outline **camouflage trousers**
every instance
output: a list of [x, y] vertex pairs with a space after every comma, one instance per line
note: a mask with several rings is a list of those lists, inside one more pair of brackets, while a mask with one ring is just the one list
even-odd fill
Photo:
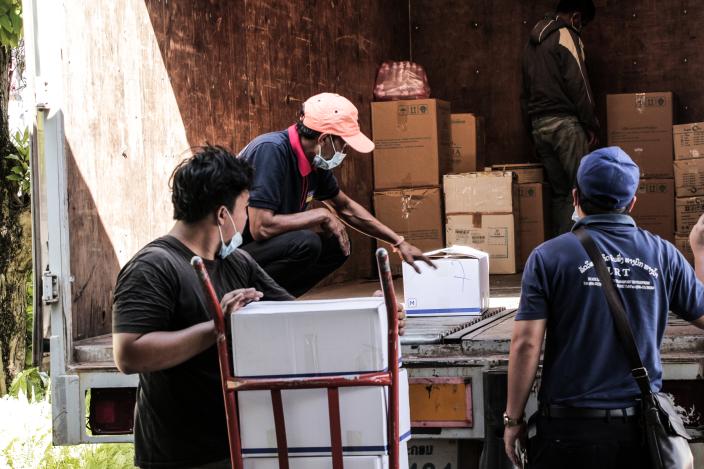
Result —
[[577, 171], [581, 158], [589, 152], [588, 136], [585, 130], [576, 117], [570, 116], [548, 116], [537, 118], [532, 121], [533, 129], [532, 135], [539, 160], [544, 165], [547, 177], [551, 187], [551, 214], [553, 230], [552, 235], [556, 236], [570, 231], [573, 225], [571, 218], [574, 210], [572, 198], [572, 190], [575, 186]]

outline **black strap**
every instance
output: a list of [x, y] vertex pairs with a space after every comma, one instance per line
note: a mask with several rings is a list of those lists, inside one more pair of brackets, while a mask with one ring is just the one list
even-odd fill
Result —
[[584, 227], [579, 227], [573, 231], [581, 243], [594, 264], [594, 268], [601, 283], [610, 310], [612, 314], [617, 332], [626, 352], [631, 368], [631, 372], [637, 383], [643, 396], [647, 398], [652, 394], [647, 370], [642, 363], [632, 330], [628, 322], [623, 301], [615, 286], [602, 255], [592, 238]]

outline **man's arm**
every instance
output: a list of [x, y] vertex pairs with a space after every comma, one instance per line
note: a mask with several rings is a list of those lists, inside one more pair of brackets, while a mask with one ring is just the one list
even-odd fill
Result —
[[[134, 333], [122, 332], [113, 334], [113, 342], [114, 360], [118, 369], [126, 374], [151, 372], [167, 369], [181, 364], [206, 350], [215, 343], [217, 336], [213, 321], [206, 321], [178, 331], [156, 331], [145, 333]], [[262, 293], [252, 288], [234, 290], [225, 294], [221, 300], [221, 307], [225, 315], [231, 314], [252, 301], [257, 301], [262, 297]]]
[[584, 61], [582, 59], [582, 52], [580, 42], [575, 40], [573, 35], [568, 28], [562, 28], [560, 32], [560, 37], [558, 49], [562, 64], [563, 83], [568, 96], [574, 105], [580, 121], [590, 134], [590, 139], [599, 127], [599, 123], [595, 113], [595, 104]]
[[419, 273], [419, 269], [412, 263], [416, 260], [421, 260], [429, 265], [434, 267], [432, 261], [428, 258], [417, 248], [406, 241], [402, 241], [402, 237], [397, 234], [391, 229], [382, 223], [363, 207], [348, 196], [341, 190], [336, 196], [324, 202], [332, 207], [337, 213], [343, 221], [351, 227], [364, 234], [389, 243], [397, 248], [403, 260], [412, 266]]
[[113, 333], [113, 341], [114, 359], [118, 369], [123, 373], [127, 374], [151, 372], [171, 368], [184, 362], [204, 351], [215, 343], [216, 335], [213, 321], [207, 321], [179, 331], [158, 331], [145, 334], [135, 333]]
[[[527, 320], [515, 321], [510, 348], [508, 367], [508, 388], [506, 414], [512, 419], [519, 419], [523, 418], [526, 403], [536, 375], [539, 363], [541, 350], [546, 327], [546, 320]], [[506, 427], [504, 433], [505, 451], [515, 465], [519, 465], [514, 452], [515, 443], [517, 439], [524, 436], [524, 425], [512, 427]]]
[[314, 209], [294, 214], [280, 215], [282, 214], [275, 214], [273, 210], [253, 207], [249, 206], [248, 211], [250, 230], [253, 238], [258, 241], [269, 239], [280, 234], [292, 231], [315, 228], [328, 222], [333, 215], [327, 210], [323, 208]]
[[[702, 215], [692, 229], [689, 238], [691, 248], [693, 252], [695, 271], [697, 278], [700, 282], [704, 283], [704, 215]], [[692, 324], [704, 330], [704, 315], [692, 321]], [[701, 310], [704, 310], [704, 305], [700, 305]]]

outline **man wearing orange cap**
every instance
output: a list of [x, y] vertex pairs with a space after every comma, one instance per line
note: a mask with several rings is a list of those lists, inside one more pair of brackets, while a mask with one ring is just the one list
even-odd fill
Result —
[[[244, 231], [244, 248], [269, 275], [294, 296], [300, 296], [343, 264], [350, 253], [350, 242], [346, 231], [345, 224], [363, 233], [389, 243], [404, 261], [412, 264], [414, 260], [422, 260], [432, 265], [422, 252], [379, 221], [359, 204], [351, 199], [341, 190], [331, 170], [339, 165], [346, 156], [345, 150], [348, 146], [360, 153], [370, 153], [374, 148], [374, 143], [359, 130], [357, 108], [347, 99], [335, 93], [321, 93], [310, 98], [304, 103], [298, 121], [287, 129], [258, 136], [237, 155], [249, 162], [256, 169], [249, 199], [249, 219]], [[327, 208], [307, 209], [313, 199], [323, 202]]]

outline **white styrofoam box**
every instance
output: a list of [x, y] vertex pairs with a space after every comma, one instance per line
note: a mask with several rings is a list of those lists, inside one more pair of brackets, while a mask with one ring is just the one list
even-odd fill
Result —
[[433, 261], [438, 269], [434, 269], [423, 262], [414, 262], [420, 268], [421, 274], [416, 273], [411, 266], [404, 263], [403, 268], [404, 295], [406, 313], [411, 316], [479, 315], [489, 307], [489, 254], [467, 246], [452, 246], [447, 248], [426, 253]]
[[[344, 455], [383, 455], [387, 450], [387, 432], [386, 417], [388, 398], [387, 387], [348, 387], [339, 389], [340, 416], [343, 451]], [[281, 391], [288, 448], [290, 456], [318, 456], [331, 454], [327, 391], [323, 389]], [[277, 454], [273, 408], [269, 391], [245, 391], [237, 393], [243, 454], [246, 458], [273, 456]], [[401, 440], [405, 441], [410, 438], [410, 418], [408, 377], [406, 369], [401, 369], [399, 375], [399, 424]]]
[[[343, 464], [345, 469], [389, 469], [389, 463], [388, 456], [384, 455], [382, 456], [343, 456]], [[289, 457], [289, 469], [330, 469], [332, 465], [331, 457]], [[279, 469], [278, 458], [267, 457], [265, 458], [244, 458], [244, 469]], [[399, 452], [399, 469], [409, 469], [408, 457], [407, 442], [403, 441], [400, 445]]]
[[275, 302], [255, 302], [231, 315], [234, 375], [244, 377], [308, 377], [380, 371], [387, 369], [387, 320], [383, 297], [365, 298]]

